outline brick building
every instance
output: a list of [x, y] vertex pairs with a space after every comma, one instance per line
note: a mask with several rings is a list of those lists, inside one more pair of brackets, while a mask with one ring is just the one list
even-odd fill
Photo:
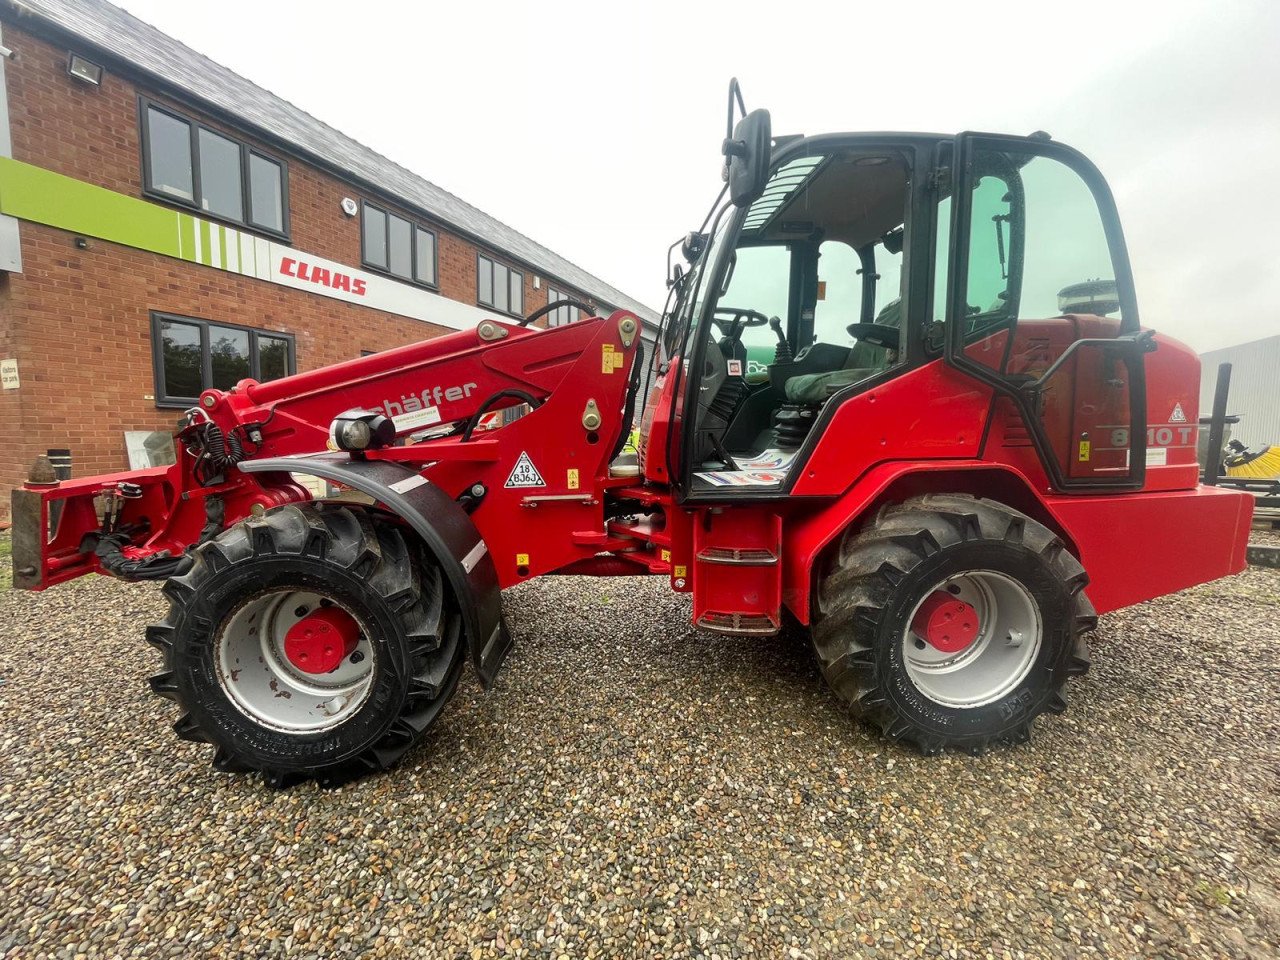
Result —
[[[128, 467], [127, 430], [133, 443], [150, 431], [167, 431], [205, 386], [229, 387], [247, 375], [263, 381], [475, 325], [484, 316], [521, 316], [566, 295], [603, 311], [626, 307], [652, 324], [654, 312], [500, 222], [103, 0], [0, 0], [0, 358], [3, 362], [0, 418], [0, 517], [8, 514], [8, 494], [37, 455], [51, 448], [70, 448], [76, 476]], [[550, 316], [553, 324], [576, 320], [578, 312], [565, 306]]]

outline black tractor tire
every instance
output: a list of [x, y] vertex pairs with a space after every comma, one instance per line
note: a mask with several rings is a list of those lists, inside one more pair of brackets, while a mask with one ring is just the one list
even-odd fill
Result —
[[[817, 588], [812, 638], [825, 680], [856, 716], [876, 725], [888, 737], [916, 745], [927, 756], [951, 747], [978, 755], [994, 742], [1026, 742], [1037, 715], [1064, 711], [1066, 679], [1087, 672], [1089, 657], [1085, 634], [1096, 626], [1096, 613], [1083, 591], [1088, 575], [1056, 534], [1031, 518], [999, 502], [958, 494], [931, 494], [882, 508], [870, 523], [847, 532], [827, 559]], [[938, 584], [969, 571], [991, 571], [1020, 585], [1038, 609], [1041, 643], [1022, 680], [991, 703], [960, 707], [933, 699], [913, 681], [906, 659], [906, 636], [915, 609]]]
[[[286, 505], [240, 523], [195, 550], [189, 572], [167, 581], [163, 590], [170, 603], [167, 619], [147, 630], [147, 640], [163, 653], [164, 670], [150, 681], [153, 692], [177, 703], [182, 713], [173, 728], [181, 739], [214, 745], [213, 766], [222, 772], [258, 772], [269, 786], [284, 787], [313, 778], [323, 787], [336, 787], [369, 773], [390, 769], [434, 721], [452, 695], [464, 663], [463, 622], [438, 566], [389, 518], [337, 504]], [[335, 726], [315, 733], [283, 729], [251, 715], [228, 695], [218, 654], [223, 632], [246, 605], [293, 589], [322, 595], [321, 605], [338, 604], [358, 619], [373, 659], [367, 691], [357, 709]]]

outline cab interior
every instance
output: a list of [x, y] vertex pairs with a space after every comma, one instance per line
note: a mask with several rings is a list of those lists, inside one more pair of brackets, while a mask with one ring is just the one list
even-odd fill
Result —
[[811, 425], [831, 397], [896, 365], [903, 345], [902, 268], [911, 170], [906, 155], [896, 150], [853, 148], [793, 159], [776, 170], [761, 197], [748, 208], [720, 290], [702, 293], [716, 298], [699, 388], [692, 490], [779, 486]]

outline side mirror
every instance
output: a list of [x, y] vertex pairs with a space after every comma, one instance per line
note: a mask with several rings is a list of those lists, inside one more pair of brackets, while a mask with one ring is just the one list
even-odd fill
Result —
[[730, 200], [735, 206], [742, 207], [748, 206], [762, 194], [768, 180], [771, 155], [771, 121], [769, 111], [762, 109], [757, 109], [745, 115], [734, 128], [731, 137], [725, 140], [723, 150], [726, 160], [724, 175], [729, 187]]
[[[732, 78], [729, 85], [726, 134], [722, 149], [725, 160], [722, 177], [728, 185], [731, 202], [738, 207], [746, 207], [762, 194], [767, 182], [772, 150], [771, 121], [768, 111], [759, 108], [747, 114], [738, 79]], [[735, 106], [742, 117], [734, 126]]]
[[707, 234], [694, 231], [690, 231], [686, 236], [681, 245], [681, 251], [686, 262], [692, 265], [696, 263], [705, 249], [709, 239]]

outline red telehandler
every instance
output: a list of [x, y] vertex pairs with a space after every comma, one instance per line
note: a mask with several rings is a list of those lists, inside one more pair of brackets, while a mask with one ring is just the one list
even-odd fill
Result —
[[[163, 580], [169, 615], [146, 633], [165, 661], [151, 688], [179, 706], [178, 737], [212, 744], [218, 770], [259, 773], [273, 786], [310, 778], [330, 786], [394, 764], [444, 709], [468, 658], [487, 690], [513, 641], [501, 614], [501, 589], [544, 575], [659, 575], [692, 597], [692, 619], [700, 630], [769, 637], [789, 619], [807, 628], [826, 681], [857, 715], [928, 753], [1027, 739], [1035, 716], [1064, 710], [1064, 681], [1089, 667], [1085, 636], [1102, 613], [1243, 570], [1252, 502], [1247, 494], [1199, 485], [1196, 452], [1200, 362], [1189, 348], [1140, 324], [1126, 247], [1109, 187], [1086, 157], [1046, 136], [842, 134], [772, 139], [766, 111], [746, 112], [735, 81], [730, 90], [724, 189], [700, 230], [686, 237], [656, 344], [644, 351], [640, 319], [626, 311], [547, 329], [525, 322], [500, 321], [276, 381], [206, 390], [180, 423], [176, 465], [60, 482], [39, 468], [13, 498], [15, 586], [40, 590], [88, 573]], [[477, 430], [484, 415], [516, 406], [527, 412], [495, 430]], [[316, 499], [298, 475], [324, 480], [331, 495]], [[641, 409], [638, 457], [624, 449]]]

